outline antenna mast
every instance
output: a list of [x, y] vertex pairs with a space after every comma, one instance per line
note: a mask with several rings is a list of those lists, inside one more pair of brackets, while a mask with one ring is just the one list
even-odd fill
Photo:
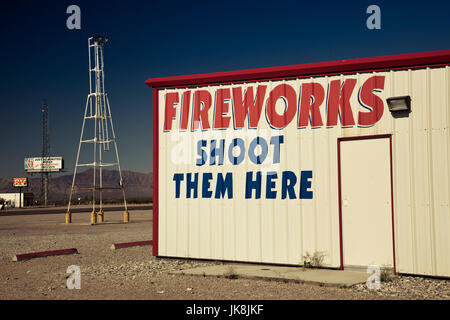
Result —
[[[42, 124], [43, 128], [42, 141], [42, 161], [44, 162], [50, 155], [50, 140], [49, 129], [48, 120], [49, 122], [48, 115], [48, 107], [47, 100], [44, 100], [42, 107]], [[49, 177], [49, 173], [45, 171], [41, 173], [41, 202], [44, 206], [48, 206], [48, 193]]]

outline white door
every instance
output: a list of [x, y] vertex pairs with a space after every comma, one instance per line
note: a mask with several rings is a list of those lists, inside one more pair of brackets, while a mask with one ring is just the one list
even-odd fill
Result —
[[343, 266], [360, 266], [377, 265], [381, 267], [386, 266], [393, 266], [393, 233], [392, 226], [390, 154], [390, 138], [375, 138], [371, 139], [349, 140], [341, 140], [340, 145], [342, 217], [342, 238]]

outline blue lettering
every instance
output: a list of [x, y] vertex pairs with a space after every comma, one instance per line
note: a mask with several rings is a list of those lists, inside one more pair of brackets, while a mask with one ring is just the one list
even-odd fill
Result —
[[313, 193], [312, 191], [307, 189], [311, 188], [312, 182], [308, 179], [312, 179], [312, 171], [303, 171], [301, 172], [300, 191], [300, 199], [312, 199], [313, 197]]
[[[233, 165], [237, 165], [241, 163], [244, 159], [245, 155], [245, 147], [243, 139], [239, 138], [236, 138], [232, 140], [232, 144], [230, 146], [228, 150], [228, 154], [229, 160]], [[235, 146], [239, 146], [240, 152], [238, 156], [236, 157], [233, 156], [233, 151]]]
[[203, 173], [202, 184], [202, 198], [211, 198], [212, 195], [212, 191], [208, 190], [210, 189], [210, 181], [212, 178], [212, 173]]
[[198, 173], [195, 173], [194, 176], [194, 181], [191, 181], [191, 177], [192, 175], [191, 173], [187, 173], [186, 178], [186, 198], [190, 198], [191, 196], [191, 189], [194, 190], [194, 194], [193, 198], [197, 198], [198, 196]]
[[252, 190], [255, 190], [255, 199], [260, 199], [261, 195], [261, 172], [259, 171], [257, 172], [256, 173], [256, 181], [252, 181], [253, 172], [247, 172], [246, 175], [246, 191], [245, 198], [248, 199], [252, 198]]
[[174, 173], [173, 181], [175, 181], [175, 187], [176, 191], [175, 192], [176, 198], [180, 198], [180, 185], [182, 180], [183, 182], [184, 178], [184, 174], [176, 173], [175, 175]]
[[225, 140], [223, 139], [221, 140], [220, 141], [220, 145], [217, 149], [216, 146], [216, 140], [212, 140], [211, 143], [210, 161], [210, 165], [215, 165], [216, 159], [217, 156], [219, 158], [218, 165], [223, 165], [224, 158], [224, 154]]
[[230, 173], [226, 173], [226, 176], [224, 181], [222, 173], [218, 173], [217, 180], [215, 198], [218, 199], [224, 197], [226, 191], [228, 194], [228, 198], [233, 198], [233, 184], [232, 173], [228, 172]]
[[280, 144], [284, 143], [284, 136], [280, 135], [281, 136], [275, 136], [271, 138], [270, 143], [274, 145], [273, 163], [275, 164], [280, 163]]
[[273, 181], [273, 179], [277, 179], [277, 173], [275, 172], [267, 172], [266, 189], [266, 198], [269, 199], [275, 199], [277, 194], [276, 190], [272, 190], [274, 189], [276, 185], [275, 181]]
[[[255, 164], [262, 164], [266, 158], [268, 153], [268, 147], [267, 143], [265, 139], [260, 137], [255, 137], [257, 138], [253, 139], [249, 146], [248, 153], [250, 160]], [[257, 145], [260, 145], [262, 150], [261, 149], [261, 154], [258, 156], [255, 155], [255, 149]]]
[[297, 181], [297, 178], [295, 174], [291, 171], [283, 171], [282, 176], [282, 199], [286, 199], [287, 195], [288, 192], [289, 196], [289, 199], [295, 199], [296, 197], [294, 187]]
[[207, 141], [205, 140], [199, 140], [197, 143], [197, 154], [200, 158], [197, 159], [196, 164], [197, 166], [201, 166], [205, 164], [206, 162], [207, 156], [206, 152], [202, 149], [202, 147], [206, 147], [207, 143]]

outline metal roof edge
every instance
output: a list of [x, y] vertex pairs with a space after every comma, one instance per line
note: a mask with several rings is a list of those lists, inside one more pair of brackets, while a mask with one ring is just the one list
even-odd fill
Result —
[[412, 67], [421, 67], [446, 64], [450, 64], [450, 50], [433, 51], [363, 58], [348, 59], [323, 62], [302, 64], [276, 67], [270, 67], [221, 72], [187, 75], [151, 78], [145, 81], [148, 86], [154, 88], [160, 88], [184, 86], [206, 85], [216, 83], [226, 83], [248, 81], [255, 81], [274, 78], [302, 77], [351, 72], [368, 72], [391, 68], [401, 69]]

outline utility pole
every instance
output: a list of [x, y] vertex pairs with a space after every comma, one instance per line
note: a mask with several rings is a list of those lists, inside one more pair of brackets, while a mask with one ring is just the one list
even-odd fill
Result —
[[[42, 126], [43, 130], [42, 139], [42, 161], [44, 162], [50, 155], [50, 141], [48, 111], [48, 105], [47, 100], [44, 100], [42, 107]], [[44, 204], [44, 206], [48, 206], [48, 195], [49, 177], [49, 173], [45, 171], [41, 173], [41, 204]]]
[[[104, 222], [103, 199], [103, 191], [109, 189], [121, 189], [124, 203], [124, 209], [123, 220], [125, 223], [129, 222], [129, 213], [128, 213], [119, 158], [108, 95], [105, 91], [104, 80], [104, 71], [103, 46], [110, 41], [104, 37], [98, 35], [88, 38], [90, 87], [90, 91], [87, 97], [81, 133], [71, 189], [69, 198], [68, 209], [66, 213], [66, 224], [71, 223], [71, 214], [70, 209], [73, 193], [75, 191], [92, 191], [92, 201], [91, 224], [96, 224], [98, 215], [98, 222]], [[79, 167], [93, 167], [93, 182], [91, 187], [75, 187], [76, 172]], [[103, 180], [102, 171], [104, 167], [117, 167], [119, 175], [119, 182], [118, 186], [103, 186]], [[80, 151], [83, 144], [93, 144], [93, 163], [79, 163], [80, 157]], [[93, 137], [84, 138], [85, 128], [88, 121], [93, 129]], [[106, 155], [110, 150], [110, 145], [114, 146], [115, 153], [112, 156], [112, 162], [105, 162]], [[99, 191], [99, 211], [96, 213], [96, 192]]]

